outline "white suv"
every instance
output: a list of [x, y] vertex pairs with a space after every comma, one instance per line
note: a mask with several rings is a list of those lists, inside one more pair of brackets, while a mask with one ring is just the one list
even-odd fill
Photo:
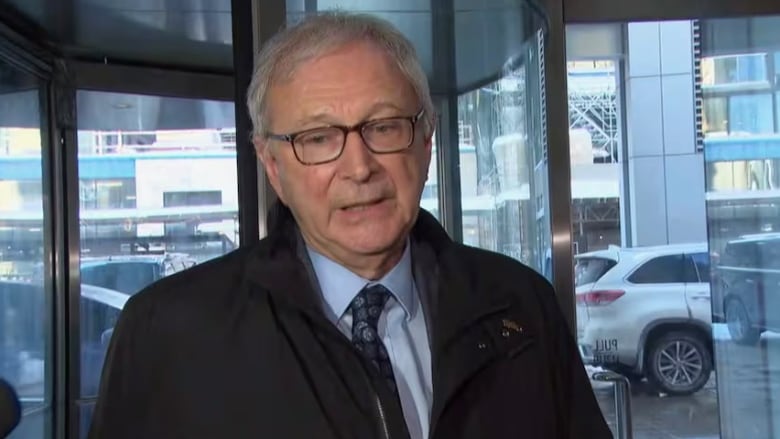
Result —
[[713, 367], [710, 292], [709, 280], [710, 270], [707, 243], [631, 248], [622, 248], [611, 246], [607, 249], [577, 255], [575, 273], [578, 338], [586, 363], [618, 372], [637, 382], [644, 378], [659, 391], [671, 395], [686, 395], [696, 392], [708, 382]]

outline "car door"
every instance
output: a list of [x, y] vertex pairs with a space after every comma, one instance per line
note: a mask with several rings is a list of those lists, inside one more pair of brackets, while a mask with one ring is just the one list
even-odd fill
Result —
[[685, 264], [684, 273], [686, 282], [685, 285], [685, 296], [691, 318], [711, 326], [712, 320], [712, 310], [710, 284], [710, 259], [708, 253], [704, 252], [686, 253], [684, 264]]

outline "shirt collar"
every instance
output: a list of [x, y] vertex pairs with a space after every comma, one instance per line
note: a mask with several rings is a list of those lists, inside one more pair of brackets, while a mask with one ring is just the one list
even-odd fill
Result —
[[322, 294], [324, 308], [329, 317], [334, 323], [338, 321], [346, 311], [354, 298], [366, 285], [380, 284], [387, 288], [404, 309], [407, 319], [414, 315], [415, 309], [414, 290], [411, 259], [411, 244], [407, 242], [402, 258], [386, 275], [377, 281], [370, 281], [357, 275], [338, 263], [316, 251], [307, 245], [307, 251], [316, 275]]

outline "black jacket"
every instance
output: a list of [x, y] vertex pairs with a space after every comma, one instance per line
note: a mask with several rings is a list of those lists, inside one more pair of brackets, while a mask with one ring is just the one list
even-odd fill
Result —
[[[245, 248], [160, 281], [129, 300], [119, 320], [107, 356], [90, 439], [154, 438], [402, 438], [408, 435], [399, 405], [359, 358], [346, 337], [324, 316], [309, 262], [301, 256], [301, 238], [289, 214], [256, 246]], [[597, 439], [612, 437], [594, 397], [575, 344], [555, 300], [553, 289], [543, 277], [510, 258], [452, 242], [431, 215], [422, 211], [411, 236], [414, 269], [428, 323], [433, 375], [433, 401], [430, 438], [574, 438]]]

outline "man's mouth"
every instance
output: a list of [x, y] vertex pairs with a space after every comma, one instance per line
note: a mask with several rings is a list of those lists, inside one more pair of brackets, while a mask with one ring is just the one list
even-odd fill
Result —
[[381, 203], [383, 199], [374, 200], [363, 202], [353, 204], [342, 208], [342, 210], [350, 212], [358, 212], [366, 209]]

